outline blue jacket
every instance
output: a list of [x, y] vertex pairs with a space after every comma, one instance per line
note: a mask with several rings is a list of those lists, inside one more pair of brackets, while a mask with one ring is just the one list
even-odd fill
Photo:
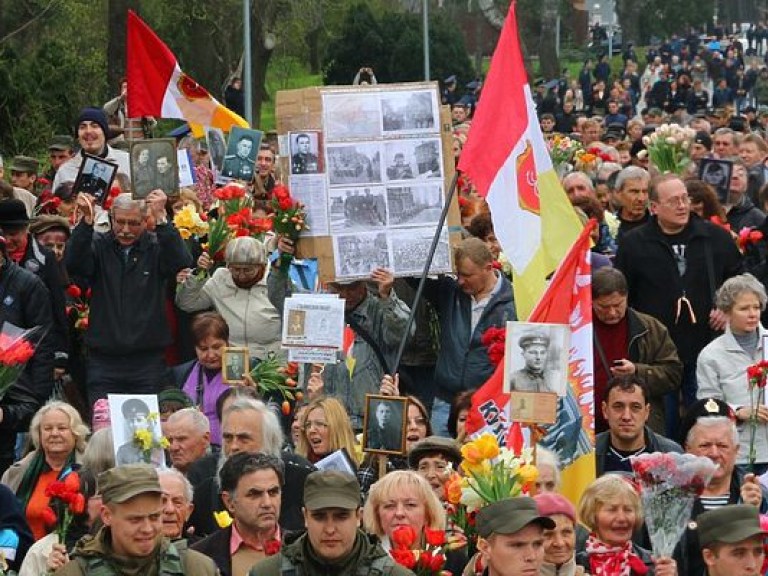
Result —
[[506, 322], [517, 320], [511, 283], [503, 275], [501, 289], [491, 297], [474, 331], [471, 333], [471, 317], [472, 301], [470, 296], [463, 292], [454, 278], [445, 276], [438, 279], [428, 280], [425, 286], [424, 295], [436, 309], [440, 324], [440, 348], [435, 371], [435, 380], [438, 397], [449, 403], [459, 392], [480, 387], [492, 374], [495, 367], [489, 360], [486, 349], [481, 342], [482, 335], [490, 326], [499, 327], [505, 326]]

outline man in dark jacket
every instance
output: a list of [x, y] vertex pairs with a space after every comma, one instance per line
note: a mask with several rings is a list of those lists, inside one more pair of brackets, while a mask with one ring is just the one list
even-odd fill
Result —
[[638, 376], [634, 375], [614, 378], [608, 384], [605, 399], [602, 403], [601, 410], [605, 419], [608, 423], [608, 430], [597, 435], [595, 441], [596, 475], [600, 476], [608, 472], [623, 472], [631, 475], [632, 471], [630, 458], [644, 453], [661, 452], [670, 452], [683, 453], [682, 447], [675, 442], [655, 433], [646, 425], [650, 411], [650, 404], [648, 400], [648, 388]]
[[764, 221], [767, 215], [755, 206], [747, 193], [748, 185], [748, 169], [742, 162], [737, 160], [733, 163], [728, 196], [728, 202], [726, 206], [727, 218], [733, 232], [738, 233], [744, 228], [752, 228], [759, 227]]
[[451, 401], [461, 392], [481, 386], [491, 375], [495, 368], [488, 357], [487, 350], [481, 341], [483, 333], [490, 327], [504, 327], [507, 321], [517, 320], [511, 283], [493, 267], [493, 257], [486, 243], [478, 238], [466, 238], [455, 248], [454, 257], [457, 273], [457, 279], [446, 276], [426, 282], [424, 293], [437, 312], [440, 324], [440, 349], [435, 371], [436, 395], [432, 410], [432, 426], [435, 435], [448, 436], [447, 424]]
[[[129, 194], [122, 194], [116, 198], [110, 211], [112, 231], [94, 234], [93, 226], [95, 213], [94, 200], [86, 194], [78, 195], [77, 204], [82, 220], [74, 230], [65, 255], [69, 274], [85, 278], [92, 287], [89, 330], [86, 335], [88, 354], [88, 379], [86, 385], [89, 405], [111, 393], [125, 393], [148, 394], [157, 393], [167, 371], [163, 349], [173, 341], [166, 317], [166, 283], [174, 278], [179, 270], [191, 266], [192, 260], [177, 230], [166, 221], [166, 195], [157, 189], [150, 193], [145, 201], [134, 201]], [[154, 218], [155, 226], [154, 233], [147, 230], [148, 209]]]
[[[677, 175], [667, 174], [653, 180], [649, 190], [650, 205], [653, 216], [649, 222], [627, 234], [619, 247], [614, 265], [625, 274], [629, 290], [628, 304], [635, 310], [654, 316], [667, 327], [684, 367], [682, 382], [683, 401], [686, 407], [695, 401], [697, 388], [695, 379], [696, 359], [701, 349], [713, 339], [716, 330], [724, 329], [726, 318], [714, 309], [713, 299], [716, 289], [727, 279], [742, 271], [742, 258], [729, 233], [719, 227], [691, 215], [689, 197], [684, 183]], [[676, 392], [666, 397], [667, 437], [677, 437], [679, 401]]]

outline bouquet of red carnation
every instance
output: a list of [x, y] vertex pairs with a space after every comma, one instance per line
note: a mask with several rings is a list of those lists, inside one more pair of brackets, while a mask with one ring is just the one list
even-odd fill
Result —
[[748, 387], [750, 398], [750, 416], [748, 422], [750, 433], [748, 460], [748, 469], [753, 472], [756, 459], [755, 438], [756, 440], [758, 422], [757, 413], [757, 407], [765, 404], [765, 390], [768, 377], [768, 361], [763, 360], [747, 368], [747, 373]]
[[227, 224], [233, 232], [233, 237], [241, 237], [250, 236], [264, 242], [266, 234], [271, 231], [273, 224], [271, 218], [258, 218], [254, 216], [251, 208], [246, 205], [237, 211], [226, 216], [226, 220]]
[[[246, 195], [245, 187], [236, 183], [230, 183], [225, 186], [216, 190], [213, 195], [218, 200], [217, 214], [216, 218], [210, 217], [208, 224], [208, 234], [207, 243], [201, 245], [214, 262], [224, 260], [224, 249], [228, 241], [235, 235], [242, 225], [250, 221], [250, 216], [246, 217], [246, 213], [240, 211], [247, 209], [250, 215], [250, 203]], [[202, 277], [208, 276], [208, 271], [203, 271]], [[251, 235], [247, 233], [240, 235]], [[232, 218], [236, 214], [240, 215]]]
[[103, 200], [102, 205], [103, 210], [109, 211], [116, 197], [120, 195], [122, 192], [119, 186], [111, 186], [109, 193]]
[[[295, 242], [300, 235], [301, 231], [309, 229], [306, 220], [306, 213], [305, 206], [292, 198], [287, 188], [283, 185], [276, 185], [272, 192], [273, 196], [271, 201], [274, 212], [273, 216], [274, 230], [278, 235], [287, 237]], [[280, 260], [280, 270], [287, 271], [293, 258], [292, 254], [286, 254], [282, 253]]]
[[58, 214], [58, 209], [62, 202], [61, 198], [54, 195], [50, 188], [46, 188], [38, 198], [38, 200], [33, 212], [33, 216], [37, 216], [43, 214]]
[[49, 526], [56, 526], [55, 531], [58, 537], [58, 542], [64, 544], [69, 529], [72, 521], [76, 515], [80, 515], [85, 512], [86, 502], [85, 496], [80, 492], [80, 480], [77, 472], [71, 471], [64, 478], [51, 483], [45, 490], [45, 495], [50, 498], [49, 506], [43, 511], [45, 523]]
[[503, 361], [505, 353], [506, 327], [497, 327], [491, 326], [481, 335], [481, 342], [486, 348], [489, 359], [494, 366], [498, 366]]
[[72, 303], [66, 307], [66, 312], [67, 316], [75, 320], [74, 326], [76, 330], [83, 332], [87, 331], [89, 324], [89, 303], [91, 296], [91, 288], [84, 291], [76, 284], [72, 284], [66, 288], [66, 295], [71, 298]]
[[424, 527], [426, 545], [424, 550], [415, 550], [411, 547], [416, 544], [418, 536], [413, 527], [406, 525], [396, 527], [392, 534], [392, 543], [391, 555], [396, 562], [420, 576], [437, 576], [442, 574], [446, 559], [442, 548], [446, 541], [445, 531], [441, 530], [434, 530]]
[[34, 354], [35, 349], [47, 331], [40, 326], [24, 330], [6, 321], [0, 332], [0, 400], [4, 397], [9, 388], [16, 382], [27, 363]]
[[753, 228], [744, 228], [738, 232], [737, 242], [738, 246], [743, 254], [749, 246], [756, 244], [763, 239], [763, 233], [760, 231]]

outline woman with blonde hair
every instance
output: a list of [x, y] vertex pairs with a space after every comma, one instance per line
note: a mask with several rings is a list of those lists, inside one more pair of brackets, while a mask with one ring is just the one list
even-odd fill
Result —
[[296, 453], [314, 463], [337, 450], [344, 449], [352, 460], [356, 461], [355, 439], [348, 415], [342, 403], [334, 397], [322, 397], [309, 403], [303, 411], [300, 422], [298, 444], [296, 448]]

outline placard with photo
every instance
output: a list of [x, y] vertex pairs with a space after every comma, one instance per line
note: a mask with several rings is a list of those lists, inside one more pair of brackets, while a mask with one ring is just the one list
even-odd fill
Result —
[[108, 396], [115, 461], [116, 465], [147, 463], [162, 468], [165, 464], [165, 454], [162, 445], [162, 432], [159, 413], [158, 395], [130, 395], [109, 394]]
[[384, 146], [384, 172], [387, 181], [394, 181], [433, 178], [442, 179], [442, 158], [441, 143], [439, 138], [422, 138], [420, 139], [407, 139], [392, 141], [385, 141]]
[[324, 172], [324, 168], [321, 151], [321, 133], [317, 131], [289, 132], [290, 152], [290, 166], [292, 175], [298, 175], [319, 174]]
[[178, 195], [178, 163], [175, 139], [150, 139], [134, 141], [130, 149], [131, 165], [132, 193], [134, 199], [145, 199], [152, 190], [159, 189], [169, 196]]
[[383, 93], [380, 100], [382, 113], [382, 128], [385, 136], [426, 133], [434, 133], [439, 131], [439, 109], [436, 92], [432, 90], [419, 90], [417, 91], [394, 91]]
[[261, 131], [234, 126], [230, 131], [226, 154], [223, 160], [221, 172], [221, 179], [228, 180], [237, 180], [249, 183], [253, 178], [255, 161], [263, 135]]
[[570, 326], [562, 324], [516, 322], [508, 322], [506, 327], [504, 392], [516, 391], [540, 393], [547, 392], [562, 396], [566, 393], [570, 344]]
[[387, 232], [373, 232], [333, 236], [334, 258], [337, 278], [367, 278], [376, 267], [391, 269], [391, 264]]
[[224, 133], [220, 128], [206, 127], [206, 139], [211, 163], [211, 167], [215, 174], [220, 174], [223, 167], [224, 158], [226, 154], [226, 141]]
[[733, 170], [733, 162], [729, 160], [710, 158], [702, 158], [699, 162], [699, 179], [710, 185], [716, 192], [721, 205], [730, 204], [729, 199], [729, 195], [730, 183]]
[[351, 139], [373, 139], [381, 137], [381, 112], [378, 93], [374, 92], [350, 92], [327, 94], [322, 94], [325, 135], [327, 141], [331, 141]]
[[222, 373], [223, 383], [238, 385], [245, 383], [244, 374], [250, 373], [250, 368], [249, 363], [250, 357], [248, 348], [242, 347], [225, 347], [222, 358]]
[[83, 152], [82, 155], [83, 158], [76, 178], [72, 190], [73, 195], [80, 193], [84, 193], [93, 196], [97, 204], [101, 204], [108, 195], [118, 170], [118, 164], [107, 161], [99, 157]]
[[335, 234], [354, 232], [364, 232], [386, 227], [387, 212], [385, 192], [384, 188], [379, 186], [366, 186], [351, 188], [334, 188], [329, 191], [330, 205], [331, 232]]
[[366, 395], [364, 419], [363, 451], [384, 454], [405, 454], [407, 419], [407, 397], [372, 395]]
[[379, 144], [374, 142], [363, 142], [352, 144], [330, 144], [326, 146], [328, 178], [331, 186], [367, 185], [380, 183], [382, 179], [381, 170], [381, 149]]

